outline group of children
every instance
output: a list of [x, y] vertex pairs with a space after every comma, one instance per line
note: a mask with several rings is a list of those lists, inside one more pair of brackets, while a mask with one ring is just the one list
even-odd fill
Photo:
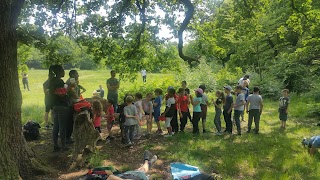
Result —
[[[157, 89], [152, 93], [148, 93], [144, 99], [141, 93], [136, 93], [134, 96], [129, 94], [126, 95], [122, 104], [115, 110], [113, 106], [113, 99], [108, 99], [106, 104], [105, 117], [107, 120], [107, 126], [108, 134], [107, 141], [114, 140], [111, 130], [115, 120], [115, 116], [118, 114], [121, 132], [122, 141], [127, 146], [132, 148], [134, 139], [139, 139], [141, 135], [141, 126], [146, 122], [147, 127], [145, 135], [148, 139], [152, 132], [153, 119], [157, 126], [156, 134], [164, 134], [160, 122], [164, 121], [167, 132], [164, 136], [169, 137], [176, 133], [183, 133], [189, 118], [192, 124], [194, 134], [199, 134], [199, 122], [202, 120], [203, 133], [207, 133], [206, 127], [207, 111], [208, 106], [212, 104], [215, 108], [215, 112], [214, 123], [217, 131], [215, 135], [222, 135], [221, 115], [223, 115], [226, 124], [225, 133], [232, 134], [233, 124], [232, 117], [237, 129], [237, 134], [241, 136], [241, 123], [240, 118], [243, 117], [245, 111], [249, 114], [248, 127], [247, 133], [251, 132], [251, 128], [253, 121], [255, 124], [255, 128], [254, 132], [258, 135], [259, 131], [260, 118], [263, 108], [263, 101], [258, 87], [253, 87], [253, 93], [249, 95], [248, 81], [244, 80], [242, 84], [237, 86], [234, 91], [235, 95], [235, 102], [232, 94], [233, 90], [231, 86], [224, 86], [224, 91], [216, 91], [216, 98], [210, 102], [206, 93], [206, 85], [200, 85], [194, 92], [193, 96], [187, 86], [186, 81], [182, 81], [182, 87], [176, 91], [172, 86], [168, 87], [167, 93], [164, 97], [166, 108], [161, 114], [162, 98], [162, 89]], [[286, 88], [283, 92], [283, 97], [280, 98], [279, 116], [282, 123], [281, 128], [285, 128], [287, 117], [287, 113], [289, 101], [288, 94], [289, 91]], [[95, 128], [101, 133], [102, 104], [97, 99], [93, 104], [94, 119], [93, 119]], [[192, 105], [192, 118], [190, 111]], [[178, 116], [180, 119], [180, 127], [178, 121]]]

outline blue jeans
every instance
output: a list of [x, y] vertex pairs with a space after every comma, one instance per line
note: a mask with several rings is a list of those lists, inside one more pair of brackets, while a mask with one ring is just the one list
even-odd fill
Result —
[[66, 128], [68, 119], [70, 115], [70, 109], [69, 107], [61, 106], [53, 106], [52, 112], [54, 125], [53, 126], [53, 139], [54, 147], [58, 147], [58, 136], [60, 133], [61, 145], [63, 148], [66, 147]]

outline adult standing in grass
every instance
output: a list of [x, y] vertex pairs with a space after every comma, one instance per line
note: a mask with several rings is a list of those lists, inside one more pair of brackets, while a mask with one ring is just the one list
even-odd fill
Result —
[[28, 81], [28, 74], [24, 72], [23, 74], [22, 72], [22, 81], [24, 88], [25, 91], [27, 89], [29, 91], [30, 91]]
[[224, 91], [226, 95], [226, 99], [225, 103], [223, 107], [223, 114], [226, 125], [226, 130], [224, 131], [232, 135], [232, 120], [231, 120], [233, 105], [233, 98], [231, 94], [232, 88], [232, 87], [228, 85], [229, 86], [224, 86]]
[[316, 151], [317, 148], [320, 148], [320, 136], [314, 136], [309, 139], [311, 140], [307, 140], [305, 137], [302, 142], [303, 145], [308, 147], [308, 151], [310, 155], [314, 155]]
[[141, 74], [143, 79], [143, 83], [146, 83], [147, 76], [147, 72], [144, 68], [142, 71], [141, 69]]
[[246, 132], [250, 133], [253, 120], [254, 120], [255, 124], [255, 133], [258, 134], [259, 132], [260, 117], [262, 113], [263, 107], [263, 101], [261, 95], [259, 95], [260, 90], [258, 87], [254, 87], [253, 90], [253, 94], [249, 95], [248, 100], [247, 98], [246, 109], [247, 113], [249, 113], [248, 127], [248, 131]]
[[118, 105], [118, 90], [120, 86], [119, 80], [114, 77], [116, 77], [116, 73], [113, 69], [110, 73], [111, 74], [111, 78], [109, 78], [106, 82], [107, 88], [108, 90], [107, 99], [113, 99], [114, 101], [113, 105], [115, 112], [116, 112]]
[[247, 84], [250, 84], [250, 78], [249, 80], [250, 76], [251, 75], [246, 74], [246, 75], [243, 76], [245, 77], [240, 78], [238, 82], [238, 85], [244, 86], [244, 84], [243, 84], [245, 80], [249, 83]]
[[49, 126], [54, 124], [50, 123], [49, 122], [49, 115], [51, 108], [51, 102], [49, 94], [49, 87], [50, 79], [54, 77], [50, 77], [54, 75], [53, 74], [49, 74], [49, 76], [47, 80], [43, 83], [43, 89], [45, 96], [45, 113], [44, 117], [45, 123], [46, 124], [45, 128], [48, 129], [51, 127]]
[[61, 65], [54, 65], [49, 67], [49, 77], [54, 77], [50, 79], [49, 88], [49, 94], [52, 101], [51, 100], [52, 106], [52, 111], [54, 122], [53, 133], [53, 137], [54, 151], [59, 151], [60, 149], [59, 145], [58, 144], [58, 138], [60, 135], [61, 142], [61, 146], [63, 150], [68, 150], [67, 146], [66, 145], [66, 127], [70, 112], [69, 101], [67, 94], [67, 90], [66, 90], [64, 81], [62, 79], [66, 73]]

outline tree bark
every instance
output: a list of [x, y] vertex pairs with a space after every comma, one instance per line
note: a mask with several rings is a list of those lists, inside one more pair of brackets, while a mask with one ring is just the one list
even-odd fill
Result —
[[19, 179], [19, 177], [26, 179], [32, 179], [35, 174], [46, 171], [46, 169], [36, 157], [34, 152], [30, 149], [22, 135], [21, 114], [21, 110], [22, 98], [19, 83], [17, 64], [17, 38], [16, 34], [17, 22], [24, 0], [1, 0], [0, 3], [0, 85], [1, 83], [0, 90], [0, 144], [0, 179]]
[[183, 52], [183, 33], [187, 27], [190, 22], [190, 21], [193, 16], [194, 11], [194, 7], [190, 0], [181, 0], [179, 1], [187, 7], [187, 10], [185, 14], [185, 18], [178, 31], [178, 36], [179, 40], [178, 45], [178, 50], [180, 58], [181, 58], [185, 61], [189, 63], [189, 65], [192, 65], [192, 62], [199, 62], [198, 59], [192, 57], [186, 56]]

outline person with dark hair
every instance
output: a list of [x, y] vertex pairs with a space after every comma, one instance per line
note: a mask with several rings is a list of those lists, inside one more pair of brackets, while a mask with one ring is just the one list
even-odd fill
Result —
[[280, 96], [279, 110], [278, 108], [279, 114], [279, 118], [281, 122], [281, 127], [279, 128], [284, 129], [286, 128], [286, 122], [288, 118], [288, 107], [290, 103], [289, 92], [289, 90], [287, 89], [285, 89], [283, 90], [282, 91], [283, 96], [281, 98]]
[[302, 144], [304, 147], [307, 146], [309, 154], [312, 155], [314, 155], [316, 152], [317, 148], [320, 148], [320, 136], [314, 136], [312, 137], [308, 140], [309, 139], [305, 138], [302, 140]]
[[168, 131], [168, 133], [163, 137], [171, 137], [173, 134], [172, 130], [171, 121], [173, 118], [175, 112], [176, 106], [175, 93], [176, 93], [174, 88], [170, 86], [169, 88], [168, 86], [168, 92], [167, 96], [166, 105], [165, 111], [160, 115], [164, 117], [165, 117], [165, 125]]
[[195, 93], [196, 97], [191, 100], [191, 102], [193, 106], [193, 118], [192, 122], [193, 126], [193, 133], [195, 134], [199, 134], [199, 123], [201, 116], [201, 105], [203, 93], [203, 90], [200, 88], [199, 88], [195, 90]]
[[216, 135], [222, 135], [221, 128], [221, 118], [222, 110], [222, 106], [225, 102], [225, 97], [224, 92], [218, 90], [217, 92], [216, 90], [216, 95], [217, 99], [214, 101], [213, 99], [213, 103], [215, 107], [215, 114], [214, 123], [216, 127], [217, 130]]
[[30, 91], [28, 83], [28, 77], [27, 73], [23, 72], [25, 73], [22, 73], [22, 81], [24, 88], [24, 90], [28, 89], [28, 91]]
[[116, 77], [116, 73], [113, 69], [110, 73], [111, 74], [111, 78], [109, 78], [106, 82], [107, 88], [108, 90], [107, 99], [111, 99], [111, 97], [114, 101], [113, 105], [115, 112], [116, 112], [118, 105], [118, 90], [120, 86], [120, 84], [118, 80], [118, 79], [114, 78]]
[[234, 105], [234, 116], [237, 128], [237, 131], [238, 135], [241, 135], [241, 127], [240, 118], [241, 114], [243, 114], [245, 102], [245, 96], [242, 91], [243, 87], [240, 85], [239, 85], [236, 87], [236, 91], [237, 95], [236, 101]]
[[255, 124], [255, 133], [258, 134], [259, 132], [260, 117], [262, 113], [263, 107], [263, 101], [261, 95], [259, 95], [259, 93], [260, 89], [258, 87], [254, 87], [253, 90], [253, 94], [249, 95], [248, 100], [247, 98], [246, 109], [247, 113], [249, 113], [248, 127], [248, 131], [246, 132], [250, 133], [253, 120], [254, 120]]
[[[190, 97], [188, 98], [191, 99], [190, 93], [190, 89], [187, 87], [187, 83], [185, 80], [181, 82], [182, 88], [184, 88], [186, 95]], [[188, 105], [188, 115], [187, 115], [190, 121], [192, 121], [192, 119], [189, 107]]]
[[232, 120], [231, 120], [233, 105], [233, 98], [231, 93], [232, 89], [232, 87], [228, 85], [229, 86], [224, 86], [224, 90], [226, 97], [225, 103], [223, 107], [223, 114], [226, 125], [226, 130], [224, 131], [232, 135]]
[[177, 103], [178, 103], [178, 111], [180, 118], [180, 132], [184, 132], [185, 127], [187, 123], [188, 113], [189, 113], [188, 106], [190, 103], [189, 97], [190, 96], [186, 95], [185, 90], [184, 88], [179, 88], [178, 92], [179, 96]]
[[114, 101], [113, 99], [108, 99], [107, 102], [106, 116], [105, 116], [107, 120], [107, 125], [108, 137], [106, 139], [107, 142], [111, 140], [115, 140], [114, 139], [112, 132], [113, 131], [111, 131], [115, 121], [115, 116], [114, 109], [113, 105]]
[[51, 128], [50, 127], [51, 124], [53, 127], [52, 118], [50, 123], [49, 121], [49, 114], [51, 110], [51, 102], [49, 94], [49, 85], [52, 74], [51, 75], [47, 77], [49, 78], [43, 83], [43, 89], [45, 96], [45, 113], [44, 117], [45, 123], [45, 128], [47, 129]]
[[54, 122], [53, 133], [53, 137], [54, 151], [59, 151], [60, 149], [59, 145], [58, 144], [58, 138], [60, 135], [61, 142], [61, 146], [62, 150], [68, 150], [67, 146], [66, 145], [66, 127], [70, 112], [69, 101], [67, 94], [67, 90], [66, 90], [64, 81], [62, 79], [63, 76], [64, 78], [65, 72], [61, 65], [54, 65], [49, 67], [49, 77], [53, 77], [50, 79], [49, 88], [49, 93], [51, 100], [53, 118]]
[[203, 91], [201, 105], [200, 103], [201, 109], [201, 117], [202, 121], [203, 133], [207, 133], [206, 128], [206, 124], [207, 112], [208, 102], [209, 104], [208, 100], [208, 96], [205, 94], [206, 86], [204, 85], [200, 85], [199, 88], [201, 88]]
[[162, 128], [161, 130], [160, 122], [159, 118], [161, 113], [162, 97], [162, 90], [158, 88], [154, 91], [156, 97], [153, 102], [153, 108], [154, 114], [153, 112], [154, 117], [154, 121], [155, 121], [157, 125], [157, 129], [156, 133], [160, 135], [163, 133]]

